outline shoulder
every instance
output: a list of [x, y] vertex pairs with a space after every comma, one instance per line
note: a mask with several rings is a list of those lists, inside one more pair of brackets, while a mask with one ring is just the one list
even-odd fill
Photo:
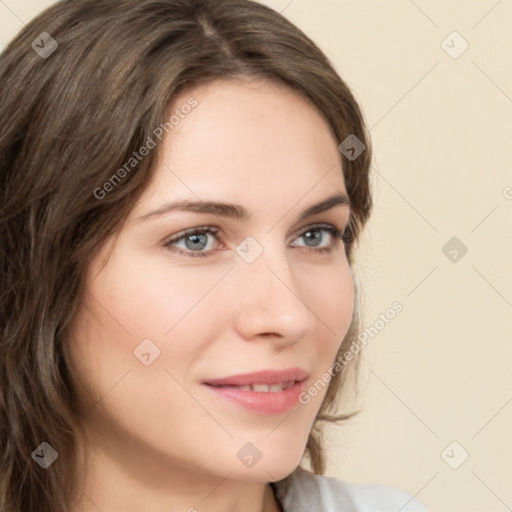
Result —
[[285, 479], [275, 484], [276, 494], [286, 512], [300, 512], [304, 510], [314, 510], [320, 512], [394, 512], [427, 512], [427, 508], [407, 493], [397, 488], [381, 485], [362, 485], [352, 484], [330, 477], [322, 476], [311, 473], [299, 467]]
[[347, 486], [349, 491], [352, 495], [356, 504], [356, 511], [361, 512], [428, 512], [425, 506], [409, 494], [397, 488], [381, 485], [371, 484], [373, 485], [356, 485], [352, 484]]

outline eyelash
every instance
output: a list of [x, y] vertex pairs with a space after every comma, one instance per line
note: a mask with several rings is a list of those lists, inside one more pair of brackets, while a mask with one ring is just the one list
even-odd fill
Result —
[[[212, 226], [206, 226], [204, 227], [192, 228], [181, 233], [166, 241], [163, 245], [172, 251], [192, 257], [206, 257], [212, 254], [215, 250], [205, 251], [186, 251], [171, 247], [175, 244], [185, 239], [189, 236], [199, 234], [211, 234], [217, 237], [220, 230]], [[332, 237], [332, 242], [328, 247], [312, 248], [302, 246], [300, 247], [311, 253], [330, 253], [341, 240], [345, 246], [350, 242], [350, 237], [346, 229], [341, 231], [332, 225], [313, 225], [308, 227], [299, 234], [297, 238], [304, 236], [307, 232], [317, 230], [329, 232]]]

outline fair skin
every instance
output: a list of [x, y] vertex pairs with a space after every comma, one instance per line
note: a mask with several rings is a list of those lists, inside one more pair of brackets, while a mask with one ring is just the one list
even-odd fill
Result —
[[[189, 91], [175, 100], [177, 107], [194, 95], [199, 105], [163, 140], [154, 179], [134, 207], [117, 236], [107, 241], [92, 259], [86, 278], [86, 285], [68, 345], [73, 376], [80, 391], [84, 437], [79, 439], [82, 452], [88, 454], [88, 466], [76, 484], [84, 494], [79, 511], [127, 512], [142, 511], [274, 512], [279, 510], [268, 482], [284, 478], [298, 466], [326, 389], [286, 413], [260, 414], [209, 392], [203, 381], [266, 369], [303, 368], [307, 373], [304, 390], [317, 381], [333, 362], [351, 321], [354, 303], [353, 281], [343, 242], [335, 239], [325, 226], [343, 231], [349, 220], [350, 206], [341, 203], [299, 220], [304, 210], [337, 194], [346, 194], [338, 145], [326, 122], [305, 100], [284, 86], [253, 80], [210, 83], [208, 87]], [[187, 211], [174, 211], [140, 220], [144, 215], [177, 200], [233, 202], [248, 210], [249, 219]], [[150, 339], [160, 350], [160, 356], [146, 367], [133, 353], [143, 339]], [[235, 249], [249, 235], [264, 249], [257, 259], [248, 264]], [[164, 246], [169, 239], [187, 229], [214, 226], [219, 232], [196, 236]], [[251, 468], [243, 464], [236, 453], [249, 442], [263, 455]], [[208, 253], [207, 257], [191, 257], [192, 252]], [[323, 226], [306, 234], [315, 223]], [[321, 247], [331, 247], [331, 252], [318, 252]]]

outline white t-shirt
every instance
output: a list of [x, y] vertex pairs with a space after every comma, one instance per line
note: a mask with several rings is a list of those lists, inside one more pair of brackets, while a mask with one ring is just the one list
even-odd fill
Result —
[[363, 485], [351, 484], [329, 477], [317, 475], [298, 467], [295, 471], [282, 481], [272, 484], [277, 498], [285, 512], [424, 512], [428, 512], [425, 506], [403, 491], [392, 487], [381, 485]]

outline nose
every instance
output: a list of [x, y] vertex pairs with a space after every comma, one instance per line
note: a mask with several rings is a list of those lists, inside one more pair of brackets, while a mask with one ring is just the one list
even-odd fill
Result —
[[306, 284], [312, 286], [301, 278], [294, 273], [286, 254], [285, 250], [281, 249], [272, 252], [266, 247], [262, 253], [252, 264], [239, 259], [234, 272], [236, 291], [236, 305], [233, 309], [235, 327], [239, 335], [246, 340], [253, 340], [259, 338], [271, 339], [273, 343], [283, 346], [293, 345], [303, 338], [315, 328], [317, 318], [311, 308], [315, 306], [308, 304], [305, 296]]

